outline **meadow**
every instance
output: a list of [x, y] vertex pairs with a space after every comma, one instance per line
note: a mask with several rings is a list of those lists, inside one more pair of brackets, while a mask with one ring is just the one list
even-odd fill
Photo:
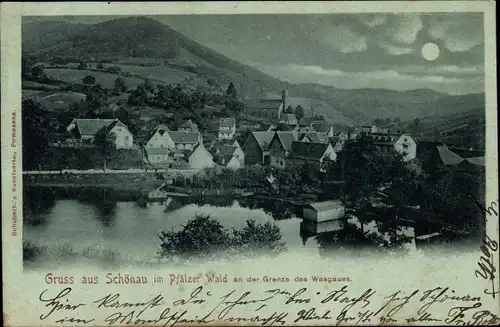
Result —
[[[110, 73], [98, 72], [86, 70], [68, 69], [64, 68], [60, 69], [46, 68], [45, 73], [50, 77], [54, 79], [60, 80], [67, 83], [78, 84], [82, 84], [82, 80], [85, 76], [90, 75], [94, 76], [96, 79], [96, 84], [101, 84], [104, 88], [108, 88], [110, 89], [114, 87], [114, 83], [118, 76], [117, 74]], [[127, 77], [121, 76], [125, 81], [126, 86], [130, 89], [131, 88], [136, 88], [140, 84], [144, 82], [144, 78], [132, 77]]]
[[43, 106], [49, 110], [54, 111], [60, 110], [64, 110], [68, 109], [71, 103], [76, 102], [84, 101], [87, 95], [83, 94], [74, 92], [57, 92], [47, 95], [41, 95], [41, 94], [37, 97], [37, 101]]

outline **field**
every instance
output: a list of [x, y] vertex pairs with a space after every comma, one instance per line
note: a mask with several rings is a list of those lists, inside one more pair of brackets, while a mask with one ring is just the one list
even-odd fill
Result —
[[33, 99], [35, 99], [44, 93], [45, 93], [45, 91], [37, 90], [23, 89], [22, 92], [22, 100]]
[[[117, 74], [90, 71], [86, 70], [66, 69], [58, 69], [46, 68], [45, 72], [49, 77], [63, 81], [67, 83], [82, 84], [82, 80], [85, 76], [90, 75], [94, 76], [96, 79], [96, 84], [101, 84], [103, 87], [112, 89], [114, 86], [114, 82], [118, 76]], [[144, 82], [144, 79], [133, 77], [123, 77], [128, 88], [136, 88], [140, 84]]]
[[86, 96], [84, 94], [73, 92], [57, 92], [48, 95], [42, 96], [37, 98], [37, 101], [49, 110], [63, 110], [68, 109], [70, 104], [74, 102], [80, 102], [81, 100], [85, 100]]
[[165, 66], [140, 66], [124, 64], [113, 64], [113, 66], [120, 67], [122, 71], [128, 73], [155, 81], [161, 81], [167, 84], [177, 84], [184, 81], [188, 80], [194, 82], [198, 78], [196, 74]]

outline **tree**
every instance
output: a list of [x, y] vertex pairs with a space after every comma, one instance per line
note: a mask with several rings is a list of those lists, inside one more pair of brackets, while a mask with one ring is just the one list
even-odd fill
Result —
[[29, 57], [25, 55], [23, 55], [22, 58], [22, 77], [25, 78], [29, 78], [32, 73], [33, 64], [33, 60]]
[[44, 80], [46, 77], [44, 70], [40, 65], [38, 65], [31, 68], [31, 75], [34, 80]]
[[117, 77], [114, 82], [114, 89], [115, 93], [119, 94], [123, 93], [127, 91], [127, 87], [124, 79], [120, 77]]
[[104, 90], [100, 84], [95, 84], [87, 91], [85, 100], [87, 105], [87, 109], [91, 111], [92, 112], [99, 108], [103, 105], [105, 100], [107, 99], [107, 95], [105, 90]]
[[233, 83], [234, 82], [230, 82], [226, 91], [226, 99], [231, 100], [236, 100], [237, 98], [237, 92], [235, 87]]
[[99, 62], [96, 67], [98, 70], [103, 70], [104, 68], [104, 66], [102, 62]]
[[295, 109], [295, 114], [298, 119], [300, 119], [304, 117], [305, 116], [305, 112], [303, 107], [300, 105], [298, 105]]
[[91, 85], [95, 84], [96, 80], [96, 78], [95, 77], [91, 75], [89, 75], [85, 76], [82, 80], [83, 84], [86, 85]]
[[277, 124], [277, 125], [275, 129], [277, 131], [291, 131], [291, 127], [288, 125], [284, 123], [281, 123]]
[[412, 124], [412, 128], [413, 132], [417, 132], [420, 126], [420, 120], [418, 117], [414, 119]]
[[38, 168], [46, 154], [49, 141], [49, 133], [53, 131], [48, 130], [50, 121], [49, 114], [41, 105], [41, 104], [30, 99], [23, 101], [22, 106], [21, 124], [22, 128], [22, 146], [24, 155], [23, 156], [23, 169], [28, 169]]
[[294, 112], [293, 107], [292, 109], [292, 105], [291, 107], [290, 105], [286, 108], [285, 113], [289, 114], [293, 114]]
[[251, 220], [247, 221], [247, 226], [239, 230], [230, 231], [223, 227], [217, 219], [212, 218], [208, 215], [198, 215], [192, 219], [179, 231], [160, 232], [159, 237], [161, 242], [160, 249], [158, 253], [158, 257], [179, 261], [187, 261], [199, 259], [208, 260], [217, 260], [225, 257], [230, 258], [234, 258], [234, 256], [244, 256], [267, 253], [280, 253], [286, 250], [284, 243], [280, 241], [282, 236], [278, 227], [274, 224], [268, 223], [261, 224]]
[[84, 70], [88, 69], [88, 66], [86, 62], [81, 61], [78, 66], [77, 69], [80, 70]]
[[[395, 152], [391, 155], [381, 154], [368, 143], [354, 147], [347, 147], [340, 155], [342, 175], [344, 179], [344, 193], [343, 200], [346, 210], [345, 220], [347, 224], [343, 230], [333, 233], [328, 233], [319, 237], [318, 241], [322, 249], [367, 246], [377, 250], [386, 250], [403, 249], [412, 238], [403, 234], [403, 221], [415, 218], [413, 206], [421, 202], [422, 180], [414, 171], [410, 169], [402, 159], [402, 156]], [[371, 224], [375, 226], [375, 230], [365, 230], [365, 224]]]
[[395, 117], [393, 121], [395, 124], [399, 124], [401, 121], [402, 120], [398, 117]]
[[111, 158], [115, 152], [116, 148], [116, 135], [109, 132], [107, 127], [102, 127], [96, 134], [94, 138], [93, 142], [96, 146], [98, 150], [103, 156], [107, 160]]

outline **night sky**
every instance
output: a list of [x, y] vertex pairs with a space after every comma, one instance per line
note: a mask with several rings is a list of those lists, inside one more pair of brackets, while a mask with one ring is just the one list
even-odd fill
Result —
[[[292, 82], [305, 83], [311, 82], [351, 89], [362, 88], [383, 88], [397, 90], [406, 90], [426, 88], [452, 94], [478, 93], [484, 91], [484, 31], [482, 13], [446, 13], [442, 14], [346, 14], [298, 15], [294, 14], [278, 15], [208, 15], [172, 16], [148, 16], [168, 25], [188, 37], [227, 56], [256, 68], [272, 76]], [[90, 24], [119, 17], [101, 16], [74, 16], [54, 17], [42, 18], [48, 20], [65, 20], [70, 22]], [[33, 17], [24, 20], [42, 20]]]

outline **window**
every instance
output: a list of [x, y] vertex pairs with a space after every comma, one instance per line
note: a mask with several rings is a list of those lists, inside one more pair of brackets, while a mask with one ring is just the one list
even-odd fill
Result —
[[408, 140], [405, 136], [404, 141], [405, 142], [409, 141]]
[[120, 128], [116, 129], [120, 132], [123, 130]]
[[164, 144], [161, 144], [160, 147], [163, 148], [164, 146]]
[[125, 141], [129, 141], [129, 136], [126, 136], [124, 137]]

